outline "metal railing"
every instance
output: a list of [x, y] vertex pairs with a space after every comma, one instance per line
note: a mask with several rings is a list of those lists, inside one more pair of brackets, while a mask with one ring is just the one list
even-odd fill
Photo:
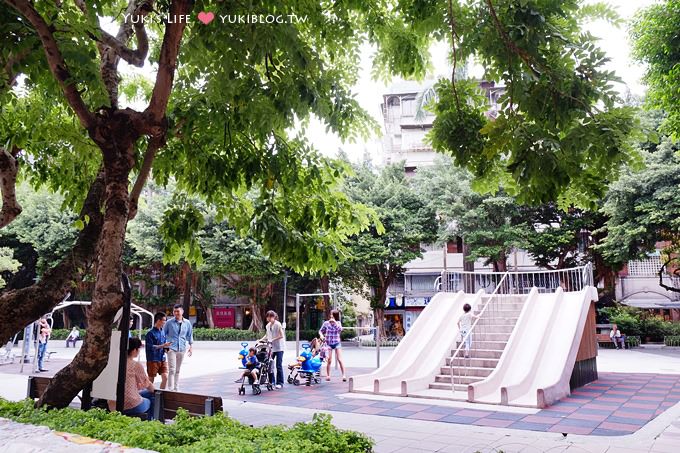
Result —
[[435, 291], [452, 292], [464, 291], [466, 293], [473, 294], [483, 289], [486, 293], [493, 293], [505, 274], [512, 275], [512, 286], [506, 289], [513, 294], [528, 294], [532, 288], [536, 287], [539, 293], [554, 293], [559, 286], [565, 291], [579, 291], [588, 286], [593, 286], [593, 277], [592, 264], [588, 263], [584, 266], [566, 269], [513, 272], [478, 272], [456, 271], [442, 271], [440, 276], [435, 280], [434, 287]]

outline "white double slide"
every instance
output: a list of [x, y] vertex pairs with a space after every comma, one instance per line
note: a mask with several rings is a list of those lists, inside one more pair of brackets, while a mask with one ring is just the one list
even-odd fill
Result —
[[546, 407], [570, 393], [569, 382], [587, 319], [590, 302], [597, 299], [597, 290], [590, 286], [581, 291], [575, 292], [565, 292], [559, 287], [555, 293], [539, 294], [534, 287], [529, 294], [514, 330], [510, 337], [506, 348], [495, 370], [483, 381], [468, 386], [468, 397], [470, 401], [518, 406], [539, 407]]
[[418, 317], [409, 331], [395, 349], [389, 360], [382, 366], [373, 372], [367, 374], [350, 377], [350, 391], [361, 393], [375, 393], [406, 396], [402, 391], [402, 381], [427, 376], [429, 377], [423, 388], [427, 387], [434, 379], [444, 359], [448, 356], [458, 334], [456, 322], [461, 313], [464, 303], [470, 303], [477, 295], [466, 295], [462, 291], [457, 293], [437, 293]]

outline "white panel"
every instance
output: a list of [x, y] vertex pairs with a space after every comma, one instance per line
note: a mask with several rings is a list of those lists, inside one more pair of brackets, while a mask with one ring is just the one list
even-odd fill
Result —
[[119, 354], [121, 331], [112, 331], [108, 362], [106, 367], [93, 383], [93, 388], [91, 394], [93, 398], [97, 398], [109, 400], [115, 400], [118, 375]]

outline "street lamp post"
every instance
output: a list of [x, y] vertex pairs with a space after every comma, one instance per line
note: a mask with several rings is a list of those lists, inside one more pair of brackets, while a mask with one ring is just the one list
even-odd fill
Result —
[[284, 276], [284, 280], [283, 301], [283, 312], [282, 310], [283, 318], [283, 327], [285, 330], [287, 322], [287, 318], [286, 316], [287, 306], [287, 288], [288, 272], [286, 269]]

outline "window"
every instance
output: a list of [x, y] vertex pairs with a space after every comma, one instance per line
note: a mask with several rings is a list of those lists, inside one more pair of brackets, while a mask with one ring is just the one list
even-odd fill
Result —
[[434, 283], [437, 277], [432, 275], [411, 275], [411, 291], [434, 291]]
[[415, 98], [406, 98], [402, 99], [402, 116], [413, 116], [415, 115], [415, 111], [416, 105]]

